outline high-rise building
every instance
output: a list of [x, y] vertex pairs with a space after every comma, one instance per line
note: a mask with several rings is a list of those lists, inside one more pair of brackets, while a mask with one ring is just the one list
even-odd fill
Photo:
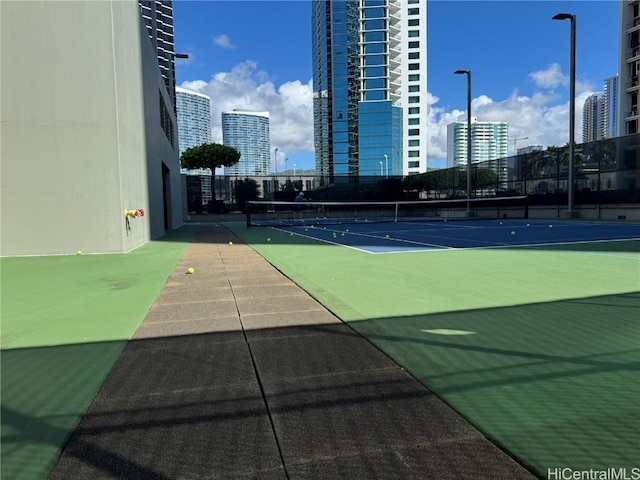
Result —
[[625, 0], [619, 2], [620, 14], [620, 24], [618, 79], [619, 90], [617, 109], [617, 120], [618, 136], [639, 133], [638, 125], [639, 121], [638, 98], [640, 91], [639, 77], [640, 73], [640, 0]]
[[266, 175], [270, 173], [270, 125], [268, 112], [258, 112], [234, 110], [232, 111], [222, 112], [222, 122], [223, 144], [237, 149], [241, 155], [239, 162], [233, 166], [224, 168], [225, 175]]
[[186, 149], [208, 143], [212, 142], [211, 127], [211, 116], [210, 97], [206, 95], [186, 89], [180, 87], [176, 87], [176, 99], [177, 113], [179, 154], [181, 155]]
[[[206, 95], [176, 86], [176, 112], [178, 128], [178, 139], [179, 155], [189, 148], [212, 142], [211, 128], [210, 97]], [[211, 181], [213, 172], [208, 169], [201, 169], [189, 170], [181, 168], [181, 173], [189, 175], [188, 182], [197, 181], [190, 176], [198, 176], [198, 183], [201, 194], [200, 203], [206, 205], [213, 197]]]
[[583, 108], [582, 135], [582, 142], [584, 143], [596, 141], [605, 137], [605, 108], [604, 93], [594, 93], [586, 98]]
[[612, 138], [618, 136], [617, 110], [619, 93], [618, 88], [618, 83], [619, 77], [616, 73], [616, 75], [609, 77], [604, 80], [604, 138]]
[[[471, 123], [471, 163], [486, 162], [491, 160], [504, 159], [508, 156], [508, 122], [478, 122], [474, 116]], [[455, 122], [447, 125], [447, 168], [454, 167], [467, 164], [467, 122]]]
[[426, 2], [417, 0], [312, 0], [312, 51], [314, 94], [314, 139], [316, 158], [316, 170], [323, 178], [338, 175], [360, 176], [385, 175], [391, 176], [424, 172], [427, 167], [427, 37], [426, 33], [427, 21]]
[[165, 83], [167, 90], [175, 105], [175, 60], [172, 0], [138, 0], [142, 17], [147, 28], [148, 33], [153, 45], [157, 52], [158, 65]]

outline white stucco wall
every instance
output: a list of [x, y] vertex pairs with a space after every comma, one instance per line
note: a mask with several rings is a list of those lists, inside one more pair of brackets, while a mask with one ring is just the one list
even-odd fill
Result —
[[[177, 149], [172, 148], [159, 124], [158, 89], [166, 95], [155, 60], [155, 55], [140, 18], [137, 2], [103, 0], [94, 2], [41, 1], [0, 2], [1, 87], [0, 108], [0, 255], [70, 254], [80, 249], [87, 253], [127, 251], [164, 233], [161, 164], [175, 165], [170, 174], [178, 187], [167, 203], [174, 212], [170, 229], [182, 224], [182, 204]], [[146, 216], [131, 221], [131, 233], [125, 230], [124, 212], [126, 208], [144, 208]]]

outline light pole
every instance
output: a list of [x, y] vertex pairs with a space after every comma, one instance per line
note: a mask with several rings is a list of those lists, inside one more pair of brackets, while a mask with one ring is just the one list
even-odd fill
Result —
[[467, 217], [471, 217], [470, 197], [471, 193], [471, 162], [472, 152], [471, 107], [471, 70], [456, 70], [454, 74], [467, 74]]
[[288, 157], [285, 156], [285, 170], [287, 173], [287, 175], [289, 175], [288, 168]]
[[388, 173], [389, 175], [388, 166], [388, 155], [386, 154], [384, 154], [385, 162], [385, 178], [389, 179], [388, 178]]
[[574, 183], [573, 176], [575, 129], [575, 70], [576, 48], [576, 15], [567, 13], [559, 13], [552, 17], [553, 20], [565, 20], [569, 19], [571, 23], [570, 52], [570, 73], [569, 130], [569, 144], [568, 148], [569, 152], [568, 179], [568, 217], [574, 218]]
[[295, 178], [296, 174], [296, 165], [294, 162], [293, 171], [293, 175]]
[[277, 158], [278, 148], [275, 148], [274, 156], [275, 172], [276, 177], [277, 177], [277, 173], [278, 169], [277, 164]]
[[383, 174], [383, 162], [381, 161], [379, 161], [380, 167], [380, 175], [382, 178]]

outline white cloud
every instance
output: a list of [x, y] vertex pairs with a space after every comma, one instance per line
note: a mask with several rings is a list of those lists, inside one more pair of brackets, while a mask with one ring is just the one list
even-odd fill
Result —
[[232, 44], [230, 38], [225, 34], [220, 34], [213, 39], [214, 44], [222, 48], [229, 48], [231, 49], [236, 48], [234, 44]]
[[211, 97], [212, 137], [214, 142], [222, 143], [221, 112], [236, 109], [270, 112], [270, 130], [272, 151], [278, 147], [279, 168], [284, 167], [287, 155], [291, 153], [313, 152], [313, 122], [312, 81], [310, 80], [305, 84], [298, 80], [285, 82], [277, 88], [270, 79], [267, 73], [258, 69], [258, 64], [253, 61], [247, 61], [237, 65], [229, 72], [217, 72], [208, 83], [201, 80], [185, 82], [180, 86], [206, 94]]
[[529, 76], [533, 81], [537, 87], [544, 88], [554, 88], [568, 83], [568, 77], [563, 75], [559, 63], [553, 63], [548, 66], [546, 70], [541, 70], [530, 73]]

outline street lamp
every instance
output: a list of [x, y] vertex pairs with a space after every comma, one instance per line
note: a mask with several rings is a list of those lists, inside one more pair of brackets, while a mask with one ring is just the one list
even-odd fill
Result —
[[383, 162], [381, 161], [379, 161], [380, 167], [380, 175], [382, 178], [383, 174]]
[[570, 74], [569, 131], [569, 142], [568, 189], [568, 217], [574, 218], [574, 187], [573, 174], [575, 131], [575, 70], [576, 48], [576, 15], [567, 13], [559, 13], [552, 17], [553, 20], [570, 20], [571, 24], [570, 41]]
[[277, 158], [278, 148], [275, 148], [274, 156], [275, 172], [276, 177], [277, 175]]
[[295, 178], [296, 174], [296, 165], [294, 162], [293, 171], [293, 175]]
[[471, 217], [470, 197], [471, 193], [471, 167], [472, 145], [471, 116], [471, 70], [456, 70], [454, 74], [467, 74], [467, 217]]
[[384, 154], [385, 162], [385, 174], [386, 172], [385, 178], [389, 179], [388, 178], [388, 173], [389, 175], [388, 166], [388, 158], [387, 154]]

